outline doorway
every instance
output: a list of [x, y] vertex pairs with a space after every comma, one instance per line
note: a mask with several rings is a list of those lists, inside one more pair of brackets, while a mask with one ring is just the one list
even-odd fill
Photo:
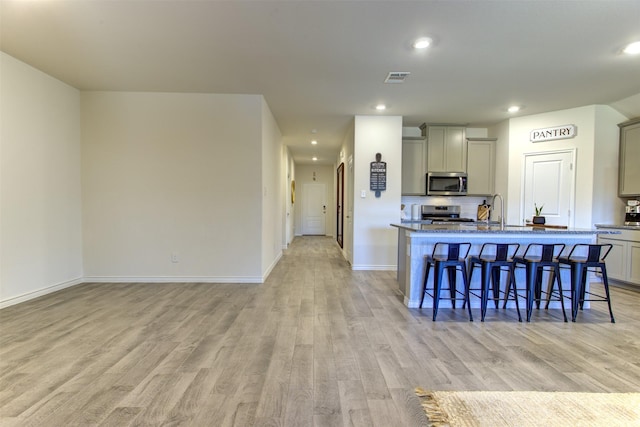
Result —
[[305, 183], [303, 186], [303, 201], [302, 212], [303, 222], [302, 233], [305, 235], [326, 235], [326, 185], [318, 183]]
[[336, 201], [337, 217], [336, 221], [337, 225], [336, 238], [338, 243], [341, 248], [343, 248], [343, 239], [344, 217], [343, 209], [344, 203], [344, 163], [341, 163], [337, 170], [337, 196]]
[[534, 213], [534, 206], [542, 207], [541, 215], [545, 217], [546, 223], [550, 225], [573, 226], [574, 219], [575, 171], [575, 159], [576, 153], [575, 149], [559, 151], [525, 154], [524, 187], [521, 210], [523, 222], [531, 221]]

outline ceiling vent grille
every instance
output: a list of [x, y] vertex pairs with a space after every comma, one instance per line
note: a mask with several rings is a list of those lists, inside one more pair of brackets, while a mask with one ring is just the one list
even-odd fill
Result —
[[390, 83], [394, 84], [403, 83], [410, 74], [410, 72], [389, 72], [384, 82], [386, 83]]

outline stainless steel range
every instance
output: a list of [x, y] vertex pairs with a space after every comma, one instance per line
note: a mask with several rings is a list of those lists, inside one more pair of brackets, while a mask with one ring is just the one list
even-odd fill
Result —
[[474, 220], [470, 218], [460, 218], [460, 212], [461, 210], [459, 205], [422, 205], [421, 210], [422, 220], [431, 220], [435, 222], [474, 222]]

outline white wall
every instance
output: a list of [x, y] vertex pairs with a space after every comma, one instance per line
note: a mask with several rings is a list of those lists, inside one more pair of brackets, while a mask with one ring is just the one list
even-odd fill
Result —
[[[262, 220], [273, 215], [272, 201], [263, 212], [262, 151], [278, 138], [272, 122], [263, 130], [263, 100], [261, 96], [238, 95], [110, 92], [82, 92], [82, 159], [84, 254], [84, 268], [87, 281], [205, 281], [260, 282], [263, 274], [262, 263], [269, 264], [269, 256], [262, 258]], [[277, 193], [271, 171], [265, 186], [268, 198]], [[179, 262], [171, 262], [172, 252], [177, 254]], [[263, 133], [268, 133], [263, 147]]]
[[296, 164], [295, 168], [296, 174], [296, 200], [295, 235], [303, 235], [303, 205], [304, 201], [307, 196], [304, 191], [304, 184], [325, 184], [326, 189], [325, 198], [327, 205], [325, 220], [325, 234], [328, 236], [335, 236], [336, 227], [335, 218], [335, 188], [334, 179], [335, 172], [332, 165]]
[[342, 252], [344, 257], [349, 263], [353, 265], [353, 217], [354, 195], [354, 173], [355, 119], [350, 125], [343, 139], [340, 151], [338, 155], [336, 168], [342, 163], [344, 163], [344, 204], [343, 208], [344, 216], [343, 239], [343, 245]]
[[[509, 120], [499, 123], [489, 129], [489, 136], [497, 138], [496, 145], [496, 154], [495, 185], [494, 192], [503, 195], [505, 205], [504, 208], [505, 218], [509, 218], [508, 184], [509, 164]], [[496, 205], [492, 212], [492, 220], [499, 220], [500, 211]]]
[[282, 237], [284, 232], [282, 227], [284, 190], [283, 186], [282, 139], [281, 133], [271, 112], [263, 97], [261, 95], [262, 117], [262, 154], [261, 158], [262, 164], [262, 220], [261, 224], [262, 234], [262, 280], [264, 281], [282, 255]]
[[[524, 153], [546, 152], [567, 149], [576, 149], [576, 191], [574, 215], [574, 226], [578, 228], [592, 228], [594, 223], [606, 221], [610, 215], [603, 214], [608, 209], [612, 209], [617, 192], [617, 186], [612, 183], [612, 163], [616, 157], [618, 148], [617, 123], [622, 116], [609, 107], [592, 105], [582, 107], [515, 118], [510, 120], [509, 129], [508, 219], [508, 223], [521, 224], [523, 219], [531, 214], [521, 212], [520, 204], [522, 195], [523, 161]], [[577, 128], [577, 134], [574, 138], [534, 143], [529, 141], [530, 130], [558, 126], [574, 123]], [[604, 177], [609, 188], [604, 188], [600, 182], [596, 184], [595, 179]], [[594, 204], [599, 204], [598, 209], [594, 208]]]
[[619, 128], [617, 124], [626, 121], [627, 117], [609, 106], [597, 105], [595, 109], [595, 123], [594, 172], [592, 215], [592, 224], [599, 223], [613, 224], [623, 222], [625, 213], [624, 209], [626, 202], [618, 197], [619, 146]]
[[283, 158], [282, 163], [284, 166], [283, 173], [285, 197], [283, 201], [283, 209], [284, 213], [283, 222], [283, 227], [285, 231], [283, 238], [283, 244], [282, 248], [286, 249], [293, 240], [295, 232], [295, 202], [292, 202], [292, 181], [295, 181], [295, 165], [289, 148], [283, 145]]
[[80, 98], [79, 91], [5, 54], [0, 52], [0, 289], [0, 307], [17, 303], [59, 289], [79, 283], [82, 276], [81, 193], [80, 178]]
[[[391, 223], [400, 222], [401, 189], [402, 116], [356, 116], [354, 138], [354, 186], [353, 261], [352, 268], [356, 270], [394, 270], [397, 266], [397, 229], [390, 226]], [[382, 161], [387, 162], [387, 190], [381, 192], [381, 197], [376, 198], [373, 191], [369, 191], [370, 163], [376, 161], [376, 153], [382, 153]], [[366, 198], [360, 197], [363, 190]]]

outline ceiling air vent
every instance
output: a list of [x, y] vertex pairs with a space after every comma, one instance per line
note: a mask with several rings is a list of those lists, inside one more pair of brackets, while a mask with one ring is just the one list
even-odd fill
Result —
[[411, 72], [389, 72], [384, 82], [387, 83], [403, 83], [407, 77], [410, 73]]

